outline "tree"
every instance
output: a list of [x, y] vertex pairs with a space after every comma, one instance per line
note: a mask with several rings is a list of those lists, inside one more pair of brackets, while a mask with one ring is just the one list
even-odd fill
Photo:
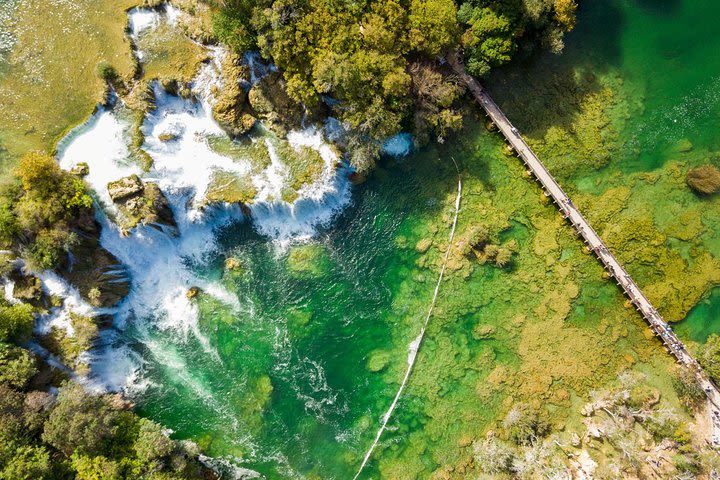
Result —
[[74, 454], [72, 457], [72, 466], [76, 473], [75, 480], [121, 480], [122, 478], [120, 465], [117, 462], [110, 460], [103, 456], [90, 457], [83, 455]]
[[174, 446], [172, 441], [163, 431], [162, 427], [156, 423], [146, 419], [141, 419], [139, 423], [140, 426], [138, 436], [134, 446], [138, 459], [144, 463], [148, 463], [164, 459], [171, 454]]
[[74, 383], [70, 383], [61, 388], [56, 405], [45, 424], [44, 431], [42, 435], [43, 440], [57, 449], [68, 457], [76, 452], [81, 455], [95, 456], [103, 454], [108, 449], [117, 430], [119, 412], [112, 409], [109, 403], [104, 397], [90, 395], [85, 392], [82, 386]]
[[410, 46], [415, 50], [430, 56], [437, 56], [456, 42], [458, 30], [456, 6], [454, 0], [412, 0], [410, 7], [409, 22], [409, 38]]
[[49, 454], [45, 448], [41, 446], [21, 446], [15, 452], [14, 456], [8, 461], [0, 472], [0, 480], [41, 480], [45, 479], [50, 480], [53, 476], [52, 467]]
[[20, 347], [3, 343], [0, 342], [0, 383], [5, 384], [17, 389], [23, 389], [31, 378], [37, 373], [37, 369], [34, 357], [30, 352]]

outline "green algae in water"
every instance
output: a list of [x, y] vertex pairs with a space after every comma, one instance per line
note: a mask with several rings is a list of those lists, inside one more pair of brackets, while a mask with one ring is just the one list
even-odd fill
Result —
[[[348, 478], [354, 474], [399, 384], [407, 359], [407, 346], [415, 336], [431, 294], [438, 263], [444, 250], [455, 184], [451, 155], [462, 164], [466, 193], [458, 226], [458, 237], [480, 222], [504, 241], [517, 240], [518, 248], [513, 268], [503, 270], [473, 262], [471, 257], [457, 257], [445, 282], [409, 387], [367, 471], [368, 478], [425, 478], [445, 467], [469, 472], [472, 441], [482, 437], [519, 400], [547, 408], [555, 426], [570, 428], [581, 424], [579, 408], [591, 391], [613, 382], [617, 373], [630, 367], [648, 374], [648, 381], [674, 403], [668, 372], [673, 363], [632, 308], [623, 308], [623, 298], [551, 204], [543, 203], [542, 194], [516, 159], [503, 156], [499, 138], [472, 127], [449, 145], [430, 148], [402, 162], [386, 164], [367, 182], [356, 189], [353, 206], [306, 248], [323, 254], [300, 255], [300, 260], [323, 258], [320, 269], [307, 267], [293, 273], [286, 254], [253, 233], [249, 225], [237, 225], [221, 233], [222, 247], [204, 275], [223, 279], [241, 298], [238, 311], [200, 298], [200, 327], [207, 344], [158, 331], [153, 334], [163, 348], [148, 353], [155, 360], [149, 375], [153, 382], [139, 403], [145, 413], [174, 429], [178, 437], [198, 439], [213, 455], [242, 457], [244, 465], [270, 478], [287, 478], [294, 471], [311, 478]], [[679, 190], [670, 153], [688, 164], [698, 161], [711, 141], [688, 131], [663, 130], [675, 102], [706, 86], [704, 76], [679, 72], [681, 86], [671, 94], [672, 78], [657, 79], [657, 68], [671, 73], [660, 49], [651, 48], [659, 34], [653, 21], [662, 13], [661, 23], [699, 21], [700, 2], [686, 3], [669, 12], [646, 11], [631, 2], [583, 5], [578, 30], [569, 37], [566, 56], [539, 59], [536, 73], [525, 77], [532, 87], [519, 92], [514, 108], [509, 91], [497, 87], [499, 100], [508, 104], [508, 115], [539, 143], [550, 126], [572, 131], [576, 113], [582, 125], [597, 129], [573, 141], [592, 154], [600, 141], [595, 160], [606, 166], [598, 173], [589, 168], [552, 168], [585, 161], [577, 152], [566, 151], [567, 158], [550, 158], [548, 164], [568, 189], [583, 204], [619, 185], [626, 190], [610, 211], [610, 201], [587, 214], [594, 225], [614, 224], [616, 215], [626, 222], [642, 213], [661, 227], [658, 244], [636, 256], [622, 249], [618, 254], [641, 284], [653, 275], [662, 279], [677, 259], [667, 254], [669, 234], [686, 237], [694, 230], [691, 222], [678, 229], [655, 214], [673, 204], [702, 211], [706, 230], [699, 235], [700, 245], [676, 254], [682, 261], [707, 262], [696, 250], [711, 250], [717, 239], [714, 203], [702, 203]], [[222, 270], [223, 250], [243, 259], [245, 276], [230, 279]], [[595, 94], [578, 113], [575, 98], [562, 99], [567, 82], [575, 82], [577, 95]], [[684, 325], [705, 324], [710, 313], [699, 306]], [[685, 137], [694, 145], [690, 153], [672, 149]], [[689, 120], [702, 126], [709, 117], [690, 110]], [[413, 247], [422, 239], [430, 239], [433, 245], [422, 254]], [[713, 36], [697, 47], [704, 51], [717, 47]], [[686, 27], [671, 27], [676, 35], [697, 35]], [[667, 134], [661, 141], [651, 135], [654, 125]], [[613, 101], [608, 110], [601, 109], [605, 98]], [[652, 59], [639, 58], [645, 48]], [[659, 176], [640, 176], [656, 169]]]
[[710, 334], [720, 334], [720, 288], [715, 287], [707, 298], [703, 299], [692, 309], [684, 320], [676, 326], [676, 331], [685, 338], [698, 342], [705, 342]]

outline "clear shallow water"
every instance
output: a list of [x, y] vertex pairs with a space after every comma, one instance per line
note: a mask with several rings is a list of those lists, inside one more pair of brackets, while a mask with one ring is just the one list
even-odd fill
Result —
[[[118, 330], [108, 343], [115, 345], [96, 365], [101, 376], [123, 362], [133, 374], [113, 380], [132, 391], [142, 413], [172, 428], [178, 438], [195, 438], [211, 455], [228, 457], [268, 478], [347, 478], [354, 474], [394, 394], [405, 367], [408, 344], [414, 339], [431, 295], [436, 271], [414, 248], [418, 239], [443, 233], [446, 196], [454, 194], [454, 174], [447, 157], [453, 153], [470, 179], [462, 223], [484, 220], [504, 225], [501, 241], [517, 240], [519, 251], [515, 266], [507, 272], [482, 267], [466, 278], [457, 275], [443, 285], [438, 311], [409, 389], [375, 457], [409, 466], [399, 477], [393, 469], [380, 474], [375, 460], [367, 473], [374, 478], [424, 477], [448, 460], [444, 453], [457, 450], [459, 434], [482, 432], [499, 411], [503, 395], [482, 393], [487, 375], [496, 365], [517, 366], [520, 362], [518, 332], [523, 318], [536, 307], [533, 285], [558, 276], [537, 259], [537, 217], [557, 218], [554, 208], [542, 205], [519, 165], [499, 154], [499, 141], [484, 131], [471, 129], [449, 147], [425, 151], [398, 162], [390, 159], [367, 183], [353, 188], [353, 200], [331, 224], [291, 230], [313, 238], [300, 245], [271, 238], [273, 230], [243, 220], [238, 211], [221, 209], [181, 219], [181, 239], [171, 239], [158, 232], [141, 228], [128, 240], [107, 224], [104, 244], [137, 269], [133, 301], [119, 314]], [[698, 148], [713, 148], [718, 139], [710, 127], [717, 118], [714, 83], [720, 67], [711, 53], [720, 50], [720, 41], [711, 35], [713, 12], [720, 12], [699, 2], [646, 2], [594, 2], [582, 11], [578, 31], [569, 37], [566, 56], [539, 60], [544, 71], [565, 73], [578, 64], [599, 77], [612, 70], [631, 86], [636, 103], [623, 127], [620, 152], [597, 177], [584, 173], [572, 178], [577, 184], [611, 174], [655, 170], [673, 157], [668, 151], [680, 138], [687, 138]], [[569, 235], [560, 237], [560, 259], [579, 270], [581, 292], [569, 313], [566, 327], [591, 330], [620, 308], [623, 299], [610, 283], [602, 281], [593, 259], [583, 260], [577, 243]], [[690, 338], [701, 339], [714, 310], [712, 296], [709, 309], [698, 305], [684, 325]], [[621, 313], [631, 334], [615, 341], [620, 352], [632, 351], [643, 323], [630, 313]], [[257, 221], [277, 213], [271, 225], [294, 224], [303, 213], [284, 207], [255, 211]], [[470, 333], [479, 320], [497, 328], [496, 338], [474, 338]], [[542, 125], [542, 108], [531, 119], [510, 108], [509, 115], [520, 125]], [[186, 190], [170, 198], [176, 213], [186, 208]], [[688, 58], [708, 58], [699, 73], [685, 63]], [[194, 284], [206, 291], [190, 302], [184, 292]], [[240, 268], [228, 271], [224, 262], [230, 257], [239, 260]], [[534, 274], [527, 285], [518, 284], [528, 270]]]

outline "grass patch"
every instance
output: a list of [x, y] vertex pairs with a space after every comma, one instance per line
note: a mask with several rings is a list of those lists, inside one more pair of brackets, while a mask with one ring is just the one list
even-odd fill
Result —
[[207, 138], [208, 146], [216, 153], [237, 161], [248, 161], [251, 165], [253, 174], [259, 173], [271, 165], [271, 159], [264, 141], [260, 140], [252, 142], [250, 141], [237, 141], [223, 135], [214, 135]]
[[174, 80], [183, 83], [189, 83], [196, 75], [202, 62], [208, 58], [207, 50], [201, 45], [193, 41], [179, 28], [166, 22], [161, 22], [157, 27], [141, 32], [136, 45], [144, 53], [143, 62], [144, 75], [145, 79]]
[[0, 142], [1, 160], [0, 171], [6, 172], [23, 153], [36, 150], [51, 151], [57, 141], [71, 128], [85, 120], [105, 94], [106, 84], [97, 74], [97, 67], [101, 62], [111, 66], [120, 78], [128, 79], [134, 74], [135, 66], [130, 43], [125, 34], [127, 19], [126, 10], [136, 4], [138, 0], [82, 0], [66, 1], [33, 0], [19, 4], [11, 27], [6, 31], [14, 38], [14, 45], [8, 54], [6, 67], [0, 69]]

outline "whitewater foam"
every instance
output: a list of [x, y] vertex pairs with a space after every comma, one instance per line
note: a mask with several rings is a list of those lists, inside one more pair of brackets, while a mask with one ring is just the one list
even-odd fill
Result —
[[[320, 176], [297, 190], [297, 200], [291, 204], [280, 200], [288, 179], [288, 167], [267, 138], [257, 139], [267, 144], [272, 164], [261, 172], [252, 172], [252, 162], [221, 155], [211, 148], [207, 138], [227, 135], [212, 117], [213, 90], [221, 84], [219, 71], [224, 49], [211, 46], [210, 57], [191, 86], [192, 98], [187, 99], [169, 95], [156, 82], [153, 86], [156, 108], [147, 115], [140, 128], [145, 140], [142, 147], [154, 161], [147, 172], [136, 163], [129, 148], [131, 126], [120, 98], [111, 106], [99, 107], [94, 115], [59, 144], [57, 161], [67, 171], [84, 161], [90, 167], [86, 179], [98, 204], [97, 220], [102, 226], [100, 243], [126, 267], [132, 282], [129, 296], [113, 310], [115, 328], [102, 330], [97, 347], [84, 356], [91, 367], [91, 377], [83, 381], [93, 390], [123, 391], [131, 397], [153, 390], [160, 391], [167, 387], [153, 381], [159, 377], [184, 388], [215, 412], [228, 426], [249, 457], [255, 456], [257, 446], [243, 434], [236, 413], [225, 398], [214, 397], [212, 386], [192, 373], [190, 351], [198, 344], [206, 358], [222, 367], [222, 358], [200, 328], [198, 302], [187, 297], [189, 287], [197, 287], [235, 313], [251, 312], [254, 306], [243, 302], [217, 280], [198, 273], [218, 254], [218, 230], [248, 219], [238, 204], [207, 204], [205, 198], [214, 173], [220, 171], [251, 178], [259, 193], [249, 207], [253, 228], [280, 247], [312, 238], [351, 202], [350, 167], [341, 163], [326, 140], [336, 124], [289, 133], [287, 140], [292, 148], [307, 147], [317, 150], [324, 162]], [[108, 194], [107, 183], [132, 174], [156, 183], [167, 199], [178, 226], [176, 237], [143, 224], [124, 232], [114, 221], [118, 210]], [[43, 281], [49, 290], [67, 299], [63, 308], [52, 311], [40, 328], [63, 327], [70, 331], [69, 312], [99, 313], [82, 300], [78, 292], [51, 274], [44, 274]], [[312, 395], [306, 399], [308, 408], [319, 415], [330, 406], [341, 409], [320, 365], [305, 358], [302, 380], [311, 383]], [[134, 8], [129, 13], [130, 35], [135, 38], [164, 21], [175, 21], [180, 12], [168, 5], [160, 9]], [[245, 56], [255, 81], [275, 68], [262, 64], [257, 57]], [[161, 134], [172, 134], [171, 141], [161, 141]], [[241, 468], [239, 478], [253, 478]], [[294, 385], [297, 393], [302, 385]]]

